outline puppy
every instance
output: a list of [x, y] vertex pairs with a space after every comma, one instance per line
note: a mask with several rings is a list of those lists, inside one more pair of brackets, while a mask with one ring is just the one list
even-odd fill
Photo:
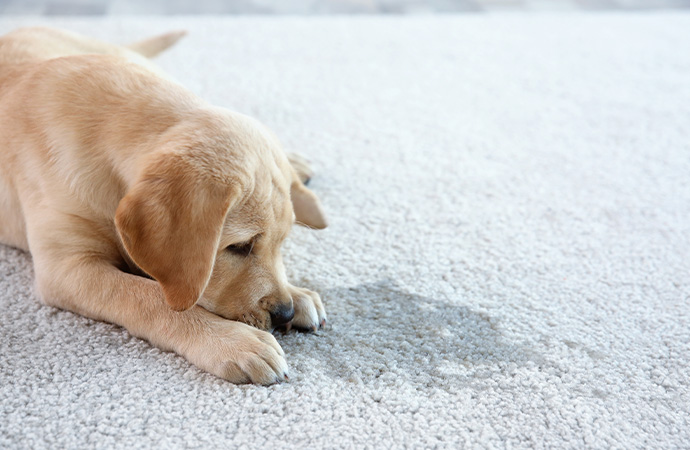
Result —
[[280, 249], [294, 222], [318, 229], [327, 226], [318, 198], [299, 181], [308, 176], [308, 169], [296, 158], [297, 173], [274, 135], [259, 122], [241, 114], [207, 104], [167, 77], [147, 59], [173, 44], [183, 33], [171, 33], [122, 48], [63, 31], [43, 28], [21, 29], [0, 38], [0, 242], [32, 252], [37, 292], [44, 303], [122, 327], [162, 349], [178, 353], [203, 370], [233, 382], [273, 383], [287, 378], [288, 370], [283, 351], [268, 330], [281, 325], [313, 330], [325, 325], [326, 315], [319, 294], [292, 285], [287, 281]]

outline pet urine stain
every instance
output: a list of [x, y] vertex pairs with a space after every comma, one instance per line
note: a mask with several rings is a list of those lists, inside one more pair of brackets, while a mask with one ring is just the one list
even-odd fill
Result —
[[[300, 336], [288, 337], [283, 347], [289, 347], [294, 343], [304, 348], [292, 350], [290, 357], [300, 359], [300, 353], [308, 353], [309, 366], [320, 359], [312, 350], [329, 351], [324, 360], [336, 355], [341, 363], [318, 365], [324, 375], [349, 382], [374, 385], [395, 380], [412, 383], [434, 385], [450, 390], [472, 385], [474, 379], [485, 379], [497, 372], [504, 372], [507, 367], [520, 367], [528, 362], [542, 364], [544, 359], [532, 350], [520, 344], [508, 341], [501, 333], [500, 322], [485, 312], [474, 310], [469, 300], [431, 298], [407, 292], [389, 278], [377, 282], [348, 287], [340, 287], [320, 290], [329, 315], [329, 329], [320, 335], [318, 346]], [[305, 366], [305, 376], [309, 376], [309, 368]]]

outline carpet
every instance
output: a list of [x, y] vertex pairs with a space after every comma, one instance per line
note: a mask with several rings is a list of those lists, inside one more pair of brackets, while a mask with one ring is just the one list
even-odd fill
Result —
[[191, 34], [159, 59], [161, 67], [210, 102], [255, 116], [275, 131], [288, 150], [305, 154], [318, 170], [311, 186], [320, 196], [332, 223], [324, 232], [295, 229], [284, 250], [289, 279], [322, 294], [331, 326], [318, 334], [276, 333], [291, 369], [291, 381], [273, 386], [233, 385], [201, 371], [174, 354], [160, 351], [118, 327], [41, 305], [32, 292], [31, 256], [0, 245], [0, 448], [530, 448], [678, 448], [690, 444], [690, 51], [690, 14], [667, 14], [314, 18], [0, 18], [1, 33], [21, 25], [50, 24], [121, 43], [175, 28], [187, 28]]

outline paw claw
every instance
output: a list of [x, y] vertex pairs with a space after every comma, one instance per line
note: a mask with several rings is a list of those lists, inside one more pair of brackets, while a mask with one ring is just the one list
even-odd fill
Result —
[[243, 323], [224, 320], [208, 321], [208, 328], [203, 331], [189, 348], [186, 357], [197, 366], [221, 378], [237, 383], [245, 383], [249, 382], [264, 385], [270, 385], [280, 381], [282, 376], [287, 374], [288, 367], [284, 357], [284, 352], [273, 336], [265, 331], [259, 330]]
[[295, 315], [292, 322], [294, 328], [308, 332], [316, 332], [320, 329], [324, 328], [326, 323], [325, 311], [320, 297], [317, 293], [301, 288], [290, 286], [290, 292], [292, 296], [295, 311]]

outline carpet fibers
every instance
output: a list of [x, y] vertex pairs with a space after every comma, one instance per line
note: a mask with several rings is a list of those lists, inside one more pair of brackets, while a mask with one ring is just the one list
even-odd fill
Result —
[[322, 294], [331, 324], [318, 334], [277, 334], [291, 369], [291, 381], [270, 387], [236, 386], [202, 372], [180, 357], [159, 350], [114, 326], [41, 305], [32, 293], [31, 256], [0, 245], [0, 448], [425, 448], [438, 447], [667, 448], [687, 446], [690, 441], [690, 33], [690, 14], [481, 16], [394, 18], [212, 18], [0, 19], [0, 32], [31, 24], [55, 25], [120, 43], [175, 28], [187, 28], [191, 34], [158, 60], [181, 83], [211, 102], [252, 115], [271, 126], [289, 150], [309, 156], [318, 171], [312, 185], [328, 210], [332, 226], [321, 233], [296, 228], [284, 249], [289, 279]]

